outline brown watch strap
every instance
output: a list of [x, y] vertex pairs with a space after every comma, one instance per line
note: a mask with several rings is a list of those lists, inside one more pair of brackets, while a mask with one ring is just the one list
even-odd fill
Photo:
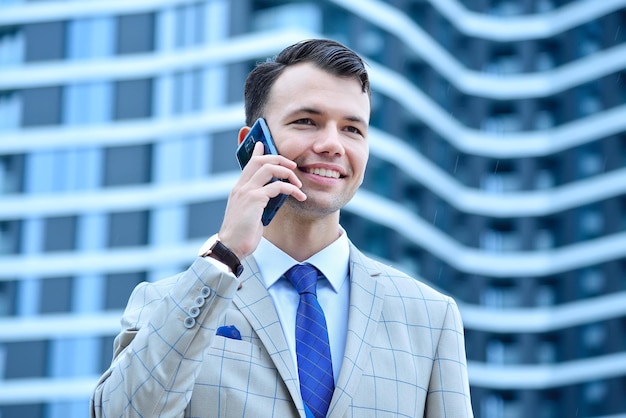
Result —
[[238, 277], [243, 273], [243, 267], [239, 259], [231, 250], [218, 240], [217, 240], [209, 250], [202, 256], [209, 256], [209, 255], [228, 266], [235, 276]]

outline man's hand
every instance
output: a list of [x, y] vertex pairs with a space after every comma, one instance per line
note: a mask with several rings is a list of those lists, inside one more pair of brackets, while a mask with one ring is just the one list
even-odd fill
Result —
[[[280, 155], [264, 155], [263, 144], [257, 141], [250, 160], [243, 170], [239, 179], [230, 192], [222, 225], [218, 234], [221, 242], [242, 259], [252, 253], [257, 247], [263, 232], [261, 216], [270, 198], [283, 194], [289, 195], [300, 201], [305, 201], [306, 195], [300, 190], [302, 184], [295, 174], [296, 163]], [[289, 182], [280, 181], [270, 182], [272, 178], [285, 179]]]

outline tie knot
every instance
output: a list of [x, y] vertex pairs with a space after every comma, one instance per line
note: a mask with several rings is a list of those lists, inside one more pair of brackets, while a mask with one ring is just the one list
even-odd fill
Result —
[[316, 288], [319, 272], [316, 267], [308, 263], [293, 265], [285, 274], [285, 276], [292, 284], [299, 294], [310, 293], [316, 296]]

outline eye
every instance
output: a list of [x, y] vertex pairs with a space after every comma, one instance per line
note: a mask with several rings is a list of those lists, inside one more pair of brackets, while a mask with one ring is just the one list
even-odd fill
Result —
[[360, 129], [356, 128], [358, 127], [350, 126], [348, 126], [344, 129], [349, 132], [360, 136], [364, 136]]
[[309, 118], [303, 118], [301, 119], [296, 120], [292, 123], [299, 125], [313, 125], [313, 121]]

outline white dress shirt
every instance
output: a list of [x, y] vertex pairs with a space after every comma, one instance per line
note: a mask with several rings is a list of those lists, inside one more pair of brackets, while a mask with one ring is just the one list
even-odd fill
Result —
[[[319, 281], [317, 287], [317, 297], [326, 317], [334, 378], [336, 384], [344, 355], [347, 331], [349, 300], [349, 243], [346, 233], [342, 230], [341, 236], [330, 245], [303, 262], [307, 262], [315, 266], [326, 276], [327, 280]], [[274, 302], [279, 319], [296, 368], [297, 364], [295, 334], [296, 315], [300, 297], [289, 281], [280, 277], [289, 269], [298, 262], [263, 237], [253, 255], [258, 265], [263, 282]]]

